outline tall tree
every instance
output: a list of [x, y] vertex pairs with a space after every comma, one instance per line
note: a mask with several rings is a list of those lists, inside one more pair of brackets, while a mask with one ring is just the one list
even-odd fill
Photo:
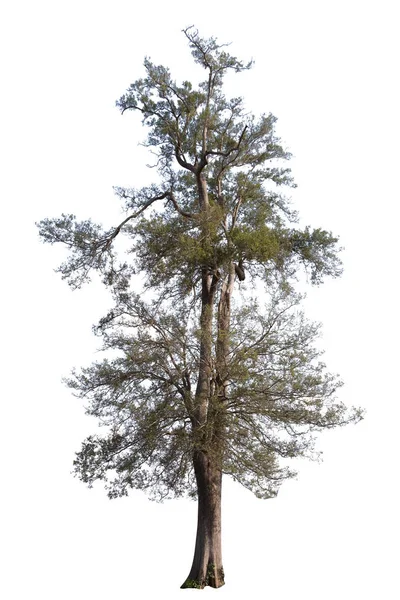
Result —
[[[78, 222], [73, 214], [39, 222], [40, 234], [44, 242], [65, 244], [71, 250], [68, 259], [58, 269], [74, 289], [89, 280], [91, 270], [98, 271], [113, 294], [114, 306], [94, 330], [102, 339], [107, 358], [75, 373], [66, 383], [87, 403], [86, 411], [106, 425], [106, 434], [88, 436], [74, 460], [75, 473], [91, 487], [96, 480], [104, 480], [110, 498], [126, 495], [131, 487], [149, 491], [157, 499], [188, 494], [198, 500], [198, 522], [193, 565], [182, 587], [220, 587], [224, 582], [221, 548], [221, 476], [226, 473], [262, 498], [275, 496], [282, 480], [294, 476], [287, 459], [313, 455], [314, 432], [360, 420], [361, 412], [334, 400], [340, 381], [327, 372], [314, 345], [319, 327], [306, 321], [298, 306], [302, 298], [295, 293], [293, 284], [300, 269], [307, 271], [312, 284], [319, 284], [325, 276], [338, 276], [341, 270], [336, 237], [322, 229], [298, 228], [296, 215], [279, 189], [295, 186], [286, 162], [290, 156], [274, 133], [275, 117], [268, 113], [256, 119], [245, 110], [242, 98], [227, 98], [223, 92], [224, 76], [230, 71], [238, 73], [251, 67], [228, 53], [214, 38], [202, 39], [193, 27], [184, 30], [195, 62], [203, 68], [207, 78], [195, 89], [188, 80], [178, 85], [167, 68], [145, 60], [145, 77], [134, 82], [116, 104], [122, 111], [139, 111], [148, 130], [147, 144], [157, 156], [159, 183], [142, 189], [115, 188], [116, 193], [125, 204], [127, 216], [119, 225], [106, 231], [90, 220]], [[130, 242], [125, 262], [119, 262], [114, 239], [125, 234]], [[144, 282], [140, 294], [134, 291], [139, 272]]]

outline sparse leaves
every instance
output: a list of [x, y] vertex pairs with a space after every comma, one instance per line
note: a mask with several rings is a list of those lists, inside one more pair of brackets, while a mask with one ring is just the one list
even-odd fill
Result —
[[[86, 403], [87, 413], [98, 418], [111, 433], [109, 437], [91, 437], [84, 443], [75, 463], [75, 473], [90, 485], [96, 480], [107, 480], [110, 496], [124, 495], [131, 486], [146, 489], [155, 498], [193, 494], [196, 487], [190, 459], [196, 442], [192, 427], [195, 420], [195, 395], [199, 356], [195, 319], [181, 305], [163, 312], [154, 304], [146, 304], [137, 296], [121, 294], [116, 308], [100, 322], [98, 330], [104, 340], [104, 349], [118, 351], [118, 358], [106, 359], [76, 374], [67, 383]], [[223, 470], [261, 497], [275, 496], [282, 480], [295, 475], [292, 470], [279, 464], [279, 458], [315, 457], [313, 432], [359, 420], [360, 412], [348, 412], [345, 406], [335, 401], [335, 392], [341, 384], [337, 377], [327, 373], [314, 344], [319, 334], [319, 326], [306, 321], [298, 306], [302, 298], [282, 292], [271, 296], [267, 305], [260, 307], [255, 301], [237, 308], [232, 325], [231, 348], [227, 365], [228, 394], [224, 406], [225, 437], [221, 442], [224, 451]], [[213, 361], [212, 379], [216, 384], [219, 374]]]

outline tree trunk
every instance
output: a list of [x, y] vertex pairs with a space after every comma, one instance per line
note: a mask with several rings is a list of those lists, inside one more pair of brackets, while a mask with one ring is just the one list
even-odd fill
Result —
[[192, 567], [188, 577], [180, 588], [195, 588], [202, 589], [206, 586], [217, 588], [224, 585], [224, 573], [222, 564], [221, 543], [221, 494], [222, 474], [221, 469], [216, 466], [208, 453], [200, 450], [195, 450], [193, 461], [198, 491], [198, 522], [195, 549]]
[[[221, 448], [215, 433], [220, 423], [212, 402], [211, 383], [213, 369], [212, 348], [212, 333], [214, 301], [219, 279], [217, 268], [213, 269], [207, 264], [202, 267], [202, 308], [200, 322], [201, 329], [199, 371], [196, 391], [194, 416], [192, 420], [194, 444], [193, 463], [197, 486], [198, 502], [198, 521], [194, 557], [189, 575], [181, 587], [202, 589], [206, 586], [217, 588], [224, 584], [224, 574], [222, 565], [221, 542], [221, 493], [222, 475]], [[209, 208], [209, 203], [206, 179], [199, 168], [197, 179], [200, 209], [207, 215]], [[204, 239], [208, 240], [210, 236], [207, 223], [204, 227]]]

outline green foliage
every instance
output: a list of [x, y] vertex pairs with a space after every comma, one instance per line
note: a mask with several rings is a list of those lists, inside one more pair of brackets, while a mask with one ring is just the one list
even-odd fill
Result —
[[[108, 480], [109, 497], [126, 494], [130, 487], [145, 489], [155, 498], [160, 499], [170, 496], [195, 495], [195, 485], [191, 461], [194, 441], [192, 426], [199, 356], [196, 319], [182, 312], [182, 306], [163, 312], [156, 303], [146, 304], [137, 295], [119, 294], [117, 307], [98, 325], [97, 333], [102, 336], [105, 350], [118, 350], [118, 358], [104, 360], [74, 375], [67, 383], [86, 403], [87, 413], [98, 418], [109, 431], [108, 437], [89, 436], [75, 462], [75, 472], [90, 486], [97, 480]], [[235, 311], [230, 339], [232, 349], [228, 363], [229, 396], [224, 406], [225, 429], [223, 470], [261, 497], [275, 496], [280, 482], [294, 474], [290, 469], [280, 467], [278, 458], [313, 457], [314, 432], [356, 420], [361, 416], [359, 412], [348, 413], [342, 404], [335, 402], [334, 393], [341, 384], [336, 377], [326, 373], [325, 365], [317, 360], [321, 354], [312, 346], [319, 333], [318, 326], [307, 322], [298, 307], [301, 298], [283, 292], [271, 297], [262, 311], [255, 300]], [[218, 374], [214, 363], [212, 378], [216, 382]]]
[[[128, 215], [120, 224], [105, 231], [91, 220], [79, 222], [70, 214], [38, 223], [43, 242], [65, 244], [71, 253], [59, 270], [75, 289], [89, 280], [90, 272], [97, 271], [113, 294], [114, 306], [94, 330], [102, 339], [106, 359], [73, 374], [67, 383], [86, 403], [87, 414], [97, 417], [107, 433], [88, 437], [75, 459], [75, 474], [90, 486], [97, 480], [105, 481], [110, 498], [126, 494], [130, 488], [145, 489], [156, 499], [197, 493], [191, 460], [196, 447], [217, 458], [221, 469], [262, 498], [275, 496], [282, 480], [293, 475], [285, 460], [299, 456], [314, 457], [314, 432], [360, 420], [360, 410], [348, 411], [334, 396], [341, 382], [327, 371], [314, 346], [319, 327], [306, 321], [299, 308], [301, 298], [293, 292], [298, 271], [304, 268], [312, 284], [320, 284], [325, 276], [337, 277], [341, 271], [336, 236], [320, 229], [297, 228], [297, 216], [281, 189], [296, 187], [286, 162], [290, 157], [275, 133], [276, 118], [271, 113], [257, 118], [245, 111], [242, 98], [226, 98], [222, 90], [225, 73], [242, 71], [251, 67], [232, 56], [213, 38], [204, 41], [193, 28], [184, 30], [195, 61], [206, 71], [206, 78], [195, 90], [188, 80], [178, 84], [166, 67], [154, 65], [148, 58], [144, 61], [145, 76], [132, 83], [117, 103], [122, 113], [128, 110], [139, 112], [148, 131], [147, 143], [156, 154], [161, 184], [140, 189], [114, 188]], [[251, 293], [234, 303], [232, 275], [238, 267], [269, 290], [262, 308]], [[135, 274], [143, 275], [144, 289], [152, 292], [152, 302], [133, 292]], [[127, 254], [120, 262], [114, 247], [115, 237], [125, 235], [129, 241]]]

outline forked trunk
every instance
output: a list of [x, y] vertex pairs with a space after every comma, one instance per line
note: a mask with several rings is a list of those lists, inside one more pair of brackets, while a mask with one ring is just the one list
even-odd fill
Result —
[[198, 491], [198, 522], [195, 549], [192, 567], [188, 577], [180, 588], [195, 588], [202, 589], [206, 586], [217, 588], [224, 585], [224, 573], [222, 564], [221, 543], [221, 495], [222, 473], [214, 464], [207, 453], [197, 450], [194, 455], [194, 467]]

